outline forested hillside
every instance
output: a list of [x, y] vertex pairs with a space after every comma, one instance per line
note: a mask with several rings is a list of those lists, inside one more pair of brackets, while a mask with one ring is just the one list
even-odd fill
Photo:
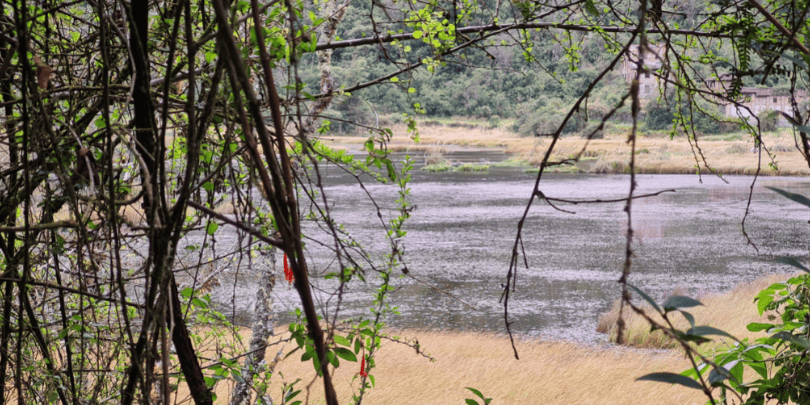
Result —
[[[334, 77], [338, 86], [346, 88], [395, 72], [407, 64], [424, 61], [431, 66], [410, 71], [397, 76], [398, 81], [370, 87], [339, 97], [324, 115], [332, 118], [332, 128], [340, 132], [352, 131], [357, 128], [341, 121], [373, 125], [376, 114], [386, 114], [397, 120], [400, 113], [420, 112], [429, 117], [470, 117], [497, 123], [506, 118], [511, 122], [510, 129], [523, 135], [552, 133], [563, 119], [564, 114], [619, 52], [629, 37], [627, 33], [606, 33], [583, 30], [562, 32], [541, 28], [501, 33], [481, 46], [467, 48], [462, 52], [438, 58], [426, 39], [376, 44], [335, 50], [332, 59]], [[401, 33], [413, 30], [414, 23], [407, 23], [406, 3], [389, 2], [384, 9], [365, 2], [351, 2], [335, 40]], [[564, 133], [581, 132], [587, 125], [587, 120], [600, 119], [618, 103], [620, 96], [628, 91], [629, 83], [620, 75], [618, 66], [597, 83], [588, 100], [587, 107], [566, 126]], [[706, 80], [714, 75], [733, 72], [739, 56], [733, 41], [706, 41], [682, 54], [696, 60], [714, 60], [714, 70], [703, 66], [696, 66], [694, 79]], [[451, 10], [429, 5], [420, 11], [422, 16], [432, 9], [429, 18], [437, 24], [453, 26], [453, 20], [466, 16], [465, 26], [484, 26], [498, 23], [492, 12], [497, 9], [497, 1], [459, 3], [455, 18]], [[702, 30], [710, 27], [705, 21], [722, 10], [699, 0], [685, 0], [667, 12], [670, 26], [682, 30]], [[562, 19], [556, 14], [537, 22], [577, 25], [596, 22], [609, 26], [634, 15], [636, 10], [597, 10], [592, 14], [571, 13]], [[654, 110], [654, 115], [645, 121], [650, 130], [671, 128], [673, 107], [682, 103], [672, 97], [674, 86], [669, 85], [664, 100], [650, 100], [643, 111]], [[740, 76], [744, 86], [773, 87], [786, 91], [789, 86], [788, 76], [753, 71]], [[320, 78], [316, 56], [307, 54], [302, 62], [301, 76], [312, 90], [316, 88]], [[707, 115], [697, 113], [696, 128], [705, 132], [720, 132], [740, 129], [734, 125], [723, 125]], [[630, 122], [630, 107], [628, 103], [611, 119], [623, 122]], [[378, 16], [377, 21], [396, 20], [398, 24], [372, 25], [368, 15]], [[701, 107], [712, 114], [722, 116], [716, 107], [703, 102]], [[751, 65], [761, 65], [761, 58], [753, 51]], [[661, 42], [660, 36], [650, 35], [651, 43]]]

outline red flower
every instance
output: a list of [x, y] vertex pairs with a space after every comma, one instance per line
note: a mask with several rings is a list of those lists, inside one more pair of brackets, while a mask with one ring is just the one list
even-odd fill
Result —
[[288, 259], [286, 254], [285, 252], [283, 260], [285, 277], [286, 281], [291, 284], [294, 282], [294, 278], [293, 273], [288, 263]]
[[361, 368], [360, 373], [359, 373], [361, 377], [368, 377], [368, 373], [366, 372], [365, 371], [365, 356], [363, 356], [362, 359], [361, 364]]

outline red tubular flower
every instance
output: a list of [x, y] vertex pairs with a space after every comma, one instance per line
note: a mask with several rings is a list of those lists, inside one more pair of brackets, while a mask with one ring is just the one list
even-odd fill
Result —
[[284, 256], [283, 260], [285, 277], [286, 281], [291, 284], [294, 280], [293, 272], [292, 271], [288, 263], [288, 259], [286, 254], [284, 254]]
[[359, 373], [361, 377], [368, 377], [368, 373], [366, 372], [365, 371], [365, 356], [363, 356], [362, 359], [361, 364], [361, 368], [360, 373]]

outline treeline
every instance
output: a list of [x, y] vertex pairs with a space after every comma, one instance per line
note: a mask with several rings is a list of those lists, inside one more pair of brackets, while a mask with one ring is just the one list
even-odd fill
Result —
[[[436, 65], [431, 68], [419, 67], [382, 86], [372, 86], [338, 98], [325, 115], [332, 118], [331, 128], [339, 132], [353, 132], [353, 123], [373, 124], [379, 115], [395, 116], [419, 110], [429, 117], [459, 116], [498, 122], [507, 118], [512, 122], [510, 129], [525, 136], [554, 132], [573, 104], [617, 54], [629, 37], [624, 34], [607, 35], [594, 32], [563, 33], [553, 30], [542, 29], [501, 35], [486, 41], [487, 50], [471, 47], [451, 58], [438, 58], [434, 48], [422, 41], [415, 40], [383, 45], [379, 45], [334, 50], [333, 71], [339, 87], [347, 88], [396, 71], [410, 63], [428, 60]], [[641, 116], [647, 129], [664, 130], [671, 127], [678, 114], [688, 110], [696, 130], [703, 132], [722, 132], [738, 130], [738, 126], [720, 122], [711, 116], [722, 116], [721, 110], [707, 101], [695, 100], [700, 108], [672, 109], [676, 99], [670, 92], [660, 104], [656, 101], [645, 105]], [[620, 74], [621, 60], [593, 90], [585, 108], [579, 111], [564, 129], [564, 133], [584, 132], [590, 121], [599, 120], [619, 105], [622, 96], [628, 92], [629, 85]], [[343, 39], [371, 36], [376, 32], [368, 23], [367, 15], [382, 12], [363, 2], [352, 2], [337, 37]], [[685, 1], [674, 13], [668, 24], [684, 29], [697, 29], [707, 7], [702, 1]], [[771, 74], [763, 84], [759, 75], [744, 76], [744, 86], [788, 88], [787, 76]], [[710, 51], [720, 59], [735, 60], [735, 52], [731, 43], [718, 41], [696, 53]], [[315, 55], [307, 55], [311, 60], [300, 74], [309, 89], [317, 89], [319, 77]], [[492, 22], [485, 1], [481, 7], [469, 14], [467, 25], [484, 25]], [[612, 121], [631, 122], [629, 100], [610, 117]], [[451, 25], [453, 16], [450, 10], [435, 9], [432, 14], [436, 21]], [[398, 26], [377, 27], [377, 32], [413, 32], [413, 28], [403, 23]], [[711, 69], [705, 68], [694, 72], [705, 78], [711, 77]], [[721, 63], [713, 67], [720, 73], [728, 72]], [[456, 44], [470, 38], [458, 36]], [[605, 15], [604, 24], [612, 23]]]

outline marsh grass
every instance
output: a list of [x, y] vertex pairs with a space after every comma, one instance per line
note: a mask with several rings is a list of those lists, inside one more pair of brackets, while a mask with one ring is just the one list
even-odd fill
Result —
[[[505, 405], [558, 404], [632, 404], [643, 398], [645, 404], [702, 404], [704, 400], [699, 391], [666, 384], [634, 381], [640, 376], [655, 371], [682, 371], [688, 367], [688, 362], [676, 353], [646, 351], [622, 348], [588, 347], [572, 343], [525, 339], [516, 341], [521, 360], [515, 360], [508, 338], [501, 334], [465, 332], [397, 331], [399, 335], [418, 338], [421, 348], [435, 358], [435, 363], [417, 354], [414, 349], [385, 340], [375, 358], [376, 367], [370, 371], [376, 381], [376, 387], [366, 394], [364, 403], [371, 405], [432, 405], [461, 404], [472, 395], [463, 387], [472, 387], [480, 390], [496, 404]], [[301, 378], [296, 387], [303, 390], [296, 399], [313, 404], [323, 404], [322, 383], [315, 375], [311, 363], [300, 363], [297, 353], [278, 363], [270, 391], [278, 399], [283, 382], [289, 383]], [[359, 379], [354, 379], [359, 371], [359, 364], [341, 360], [339, 369], [334, 372], [333, 378], [341, 403], [348, 403], [353, 391], [359, 387]], [[235, 382], [228, 378], [217, 385], [218, 404], [225, 404]], [[270, 362], [279, 348], [274, 346], [268, 353], [265, 361]], [[284, 356], [291, 350], [294, 344], [284, 343]], [[188, 394], [184, 386], [179, 394], [181, 398]]]
[[489, 170], [489, 165], [479, 164], [463, 164], [458, 166], [454, 166], [444, 161], [438, 163], [425, 166], [422, 170], [430, 172], [485, 172]]
[[440, 162], [433, 164], [427, 165], [422, 168], [422, 170], [430, 172], [452, 172], [455, 168], [447, 162]]
[[455, 172], [485, 172], [489, 170], [489, 165], [483, 164], [471, 164], [467, 163], [456, 167], [454, 169]]
[[[463, 387], [474, 387], [493, 399], [493, 404], [679, 404], [704, 404], [706, 399], [700, 391], [668, 384], [634, 381], [639, 377], [652, 372], [681, 372], [690, 366], [679, 350], [651, 350], [613, 346], [587, 346], [575, 343], [518, 337], [516, 344], [521, 360], [515, 360], [508, 337], [502, 334], [468, 332], [397, 330], [388, 333], [410, 339], [417, 338], [423, 353], [429, 353], [436, 361], [432, 362], [420, 355], [412, 348], [384, 339], [381, 348], [375, 357], [376, 367], [370, 371], [376, 381], [376, 387], [367, 393], [364, 404], [429, 405], [459, 404], [471, 396]], [[782, 281], [790, 275], [773, 275], [737, 287], [725, 294], [698, 294], [705, 306], [690, 309], [699, 325], [712, 325], [741, 338], [758, 336], [746, 330], [747, 323], [759, 320], [753, 300], [757, 292], [773, 283]], [[300, 355], [294, 354], [278, 363], [269, 391], [278, 399], [283, 384], [301, 378], [296, 387], [303, 390], [297, 399], [313, 404], [323, 404], [321, 381], [316, 378], [311, 363], [300, 363]], [[333, 378], [341, 402], [346, 404], [359, 385], [356, 379], [360, 364], [341, 360], [341, 367], [334, 372]], [[296, 347], [294, 343], [287, 342], [290, 333], [284, 332], [273, 338], [276, 343], [268, 349], [266, 360], [269, 364], [281, 348], [283, 357]], [[230, 377], [217, 385], [218, 404], [225, 404], [235, 381]], [[648, 330], [649, 326], [638, 316], [626, 315], [630, 331]], [[219, 358], [214, 350], [202, 348], [201, 355], [212, 363]], [[615, 317], [607, 315], [600, 320], [600, 325], [615, 325]], [[648, 339], [637, 347], [668, 347]], [[701, 346], [708, 351], [727, 342], [716, 338], [715, 343]], [[243, 343], [248, 341], [248, 330], [243, 329], [237, 334]], [[232, 344], [237, 340], [234, 335], [229, 339], [219, 339], [220, 344]], [[187, 388], [180, 386], [179, 398], [187, 397]], [[674, 289], [673, 295], [689, 295], [683, 290]], [[677, 314], [679, 327], [687, 323]], [[283, 326], [277, 326], [277, 332], [288, 330]]]
[[[398, 151], [424, 151], [428, 154], [432, 147], [449, 150], [452, 145], [474, 148], [497, 148], [530, 165], [537, 166], [542, 160], [550, 141], [546, 138], [523, 138], [508, 130], [508, 125], [491, 128], [485, 125], [450, 126], [450, 122], [459, 122], [460, 118], [434, 120], [430, 126], [419, 124], [420, 142], [414, 145], [404, 124], [394, 124], [390, 127], [395, 134], [389, 146]], [[644, 151], [635, 156], [637, 172], [641, 173], [694, 174], [696, 162], [693, 149], [684, 135], [670, 139], [667, 133], [639, 133], [636, 144], [636, 151]], [[749, 153], [754, 144], [748, 135], [740, 133], [715, 135], [705, 135], [699, 138], [699, 145], [709, 165], [720, 174], [754, 174], [757, 170], [759, 153]], [[631, 150], [626, 141], [629, 127], [618, 125], [612, 125], [605, 130], [604, 138], [590, 140], [582, 156], [599, 158], [590, 173], [626, 173]], [[807, 163], [790, 143], [791, 139], [784, 130], [763, 134], [763, 142], [772, 152], [778, 165], [778, 171], [768, 168], [770, 161], [764, 152], [762, 158], [760, 175], [810, 175]], [[565, 159], [580, 153], [587, 141], [578, 135], [560, 137], [550, 160]], [[335, 145], [345, 144], [362, 145], [367, 137], [339, 137], [334, 140]], [[702, 174], [711, 174], [699, 157]]]

